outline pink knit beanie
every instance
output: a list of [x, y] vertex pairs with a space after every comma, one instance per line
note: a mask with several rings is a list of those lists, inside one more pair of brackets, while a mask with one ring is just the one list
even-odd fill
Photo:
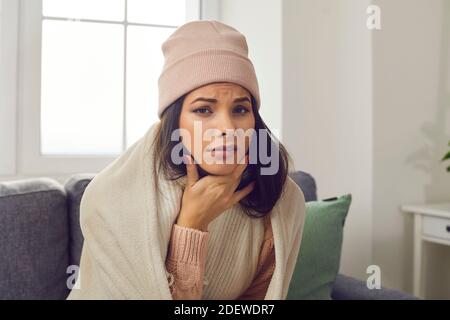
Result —
[[159, 119], [167, 107], [181, 96], [201, 86], [215, 82], [233, 82], [245, 88], [252, 94], [256, 101], [256, 106], [259, 111], [260, 99], [258, 83], [253, 65], [248, 56], [248, 48], [245, 36], [234, 28], [230, 26], [215, 20], [200, 20], [186, 23], [177, 28], [161, 46], [165, 60], [162, 72], [158, 79], [159, 95], [159, 106], [158, 113]]

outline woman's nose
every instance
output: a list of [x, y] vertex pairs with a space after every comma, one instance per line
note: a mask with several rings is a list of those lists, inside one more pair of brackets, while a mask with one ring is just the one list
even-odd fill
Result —
[[216, 126], [222, 133], [222, 135], [231, 134], [229, 133], [234, 134], [235, 128], [236, 130], [234, 122], [231, 118], [231, 117], [227, 115], [224, 115], [217, 119], [218, 120], [218, 124], [217, 122]]

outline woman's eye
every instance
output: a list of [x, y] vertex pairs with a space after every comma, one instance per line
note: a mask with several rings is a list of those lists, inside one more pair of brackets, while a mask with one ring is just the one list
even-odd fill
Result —
[[248, 108], [243, 106], [239, 106], [234, 109], [237, 112], [235, 113], [240, 113], [244, 114], [248, 112], [249, 112]]
[[199, 107], [201, 108], [198, 108], [192, 111], [195, 113], [198, 113], [205, 114], [209, 112], [211, 112], [208, 108], [204, 107]]

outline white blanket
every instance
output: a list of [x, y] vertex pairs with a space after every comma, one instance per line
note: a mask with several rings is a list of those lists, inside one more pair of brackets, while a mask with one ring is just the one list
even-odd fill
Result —
[[[85, 190], [80, 207], [80, 222], [84, 240], [77, 283], [67, 299], [172, 299], [170, 292], [165, 263], [172, 225], [176, 220], [181, 205], [182, 187], [180, 183], [153, 176], [151, 142], [153, 141], [157, 122], [149, 128], [145, 135], [94, 177]], [[211, 236], [208, 246], [207, 263], [208, 290], [205, 290], [204, 299], [236, 298], [252, 280], [263, 235], [263, 226], [262, 219], [254, 219], [242, 214], [240, 207], [236, 205], [231, 210], [232, 214], [223, 213], [210, 224], [209, 232]], [[305, 202], [303, 192], [289, 176], [282, 195], [271, 213], [271, 221], [273, 230], [276, 258], [276, 266], [265, 299], [285, 299], [299, 252], [305, 216]], [[217, 265], [212, 262], [218, 256], [229, 255], [243, 250], [254, 255], [240, 254], [233, 256], [228, 267], [224, 261]], [[227, 229], [227, 224], [231, 221], [239, 223], [239, 228]], [[155, 178], [163, 193], [156, 194], [154, 186]], [[225, 238], [213, 237], [217, 230], [221, 230]], [[232, 247], [234, 251], [226, 251], [222, 243], [227, 243], [227, 248]], [[233, 239], [240, 239], [241, 242], [232, 243]], [[216, 273], [216, 265], [222, 269]], [[223, 269], [227, 273], [227, 277], [223, 277]], [[243, 283], [242, 288], [237, 285]]]

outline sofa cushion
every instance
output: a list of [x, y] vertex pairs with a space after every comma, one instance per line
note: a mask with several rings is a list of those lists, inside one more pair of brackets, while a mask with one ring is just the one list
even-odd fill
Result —
[[84, 238], [83, 237], [80, 226], [80, 203], [85, 189], [92, 179], [94, 178], [95, 174], [87, 173], [82, 174], [77, 174], [73, 175], [63, 184], [67, 195], [67, 199], [69, 216], [70, 244], [69, 252], [71, 265], [79, 265]]
[[351, 202], [351, 193], [338, 197], [316, 201], [306, 202], [306, 213], [304, 229], [298, 257], [288, 292], [287, 299], [325, 299], [330, 300], [334, 282], [339, 271], [344, 225]]
[[317, 191], [315, 179], [309, 173], [302, 171], [293, 171], [295, 172], [290, 172], [289, 175], [293, 180], [301, 189], [303, 193], [305, 198], [305, 202], [314, 201], [318, 200], [317, 199]]
[[66, 283], [67, 276], [66, 272], [69, 260], [68, 249], [68, 239], [69, 233], [65, 191], [58, 182], [48, 178], [33, 178], [0, 183], [0, 251], [2, 255], [0, 266], [0, 299], [65, 299], [69, 292]]
[[358, 279], [341, 274], [338, 274], [334, 283], [332, 295], [332, 299], [337, 300], [418, 300], [419, 298], [408, 293], [393, 289], [383, 287], [379, 289], [369, 289], [366, 282]]

